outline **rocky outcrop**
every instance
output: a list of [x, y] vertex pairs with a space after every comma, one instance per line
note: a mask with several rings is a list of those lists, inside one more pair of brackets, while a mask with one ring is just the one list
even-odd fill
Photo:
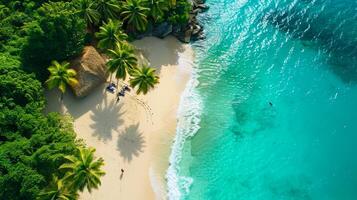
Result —
[[208, 6], [204, 4], [206, 2], [203, 0], [193, 0], [192, 3], [192, 9], [190, 13], [190, 17], [188, 23], [184, 25], [180, 25], [176, 26], [173, 27], [173, 35], [175, 35], [181, 42], [188, 43], [191, 41], [197, 41], [195, 40], [205, 39], [205, 34], [204, 36], [203, 28], [199, 23], [197, 19], [198, 12], [199, 13], [204, 12], [208, 10], [209, 8]]
[[86, 96], [95, 88], [103, 83], [107, 80], [108, 74], [106, 70], [105, 61], [93, 46], [86, 46], [83, 51], [82, 55], [71, 62], [72, 67], [77, 73], [76, 77], [79, 82], [80, 83], [72, 88], [74, 93], [77, 97], [82, 97]]
[[160, 38], [163, 38], [167, 36], [172, 33], [173, 29], [173, 28], [172, 24], [171, 24], [167, 22], [162, 22], [164, 23], [159, 24], [153, 28], [152, 35]]
[[180, 24], [174, 25], [168, 22], [163, 22], [159, 24], [155, 24], [149, 23], [146, 31], [142, 33], [133, 33], [133, 36], [137, 39], [142, 39], [143, 37], [152, 36], [163, 38], [171, 34], [178, 38], [181, 42], [188, 43], [192, 41], [200, 40], [201, 39], [205, 39], [205, 36], [203, 32], [203, 27], [199, 23], [196, 17], [199, 13], [207, 11], [210, 8], [204, 4], [206, 0], [192, 0], [192, 8], [188, 22], [184, 24]]

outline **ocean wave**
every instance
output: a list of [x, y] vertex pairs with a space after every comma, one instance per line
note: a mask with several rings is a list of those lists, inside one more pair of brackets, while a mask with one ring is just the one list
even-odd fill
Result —
[[[168, 199], [173, 200], [177, 200], [189, 192], [189, 189], [193, 181], [194, 180], [190, 177], [179, 176], [180, 170], [179, 164], [181, 160], [185, 142], [186, 140], [195, 135], [199, 128], [201, 108], [201, 99], [196, 88], [198, 84], [198, 74], [195, 68], [193, 66], [192, 75], [188, 82], [180, 100], [180, 104], [178, 110], [178, 122], [176, 130], [176, 133], [172, 147], [171, 153], [169, 159], [169, 166], [167, 172], [166, 177], [168, 188]], [[192, 60], [186, 59], [184, 55], [179, 59], [179, 66], [193, 65]]]

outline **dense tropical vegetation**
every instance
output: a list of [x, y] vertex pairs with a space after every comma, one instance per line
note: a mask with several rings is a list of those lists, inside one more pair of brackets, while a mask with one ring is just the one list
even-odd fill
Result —
[[100, 186], [100, 178], [105, 173], [100, 169], [104, 163], [102, 159], [94, 157], [94, 150], [77, 141], [70, 116], [54, 113], [44, 114], [45, 102], [43, 88], [45, 84], [50, 88], [57, 88], [64, 93], [67, 85], [73, 85], [78, 84], [75, 78], [76, 72], [69, 67], [68, 61], [79, 55], [82, 51], [85, 45], [93, 45], [109, 56], [108, 69], [118, 79], [125, 79], [129, 76], [131, 86], [137, 89], [137, 93], [146, 94], [159, 80], [152, 68], [139, 66], [132, 47], [126, 40], [135, 38], [138, 33], [145, 31], [151, 26], [164, 22], [175, 24], [188, 22], [191, 5], [185, 0], [51, 0], [0, 0], [0, 180], [0, 199], [15, 200], [52, 199], [78, 199], [78, 192], [86, 188], [90, 191]]

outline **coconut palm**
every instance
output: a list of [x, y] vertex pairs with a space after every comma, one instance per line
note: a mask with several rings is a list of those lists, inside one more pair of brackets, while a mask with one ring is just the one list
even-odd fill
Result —
[[145, 94], [151, 89], [155, 87], [155, 84], [159, 83], [159, 78], [156, 74], [155, 76], [155, 69], [145, 66], [142, 67], [137, 69], [132, 72], [130, 80], [129, 80], [131, 87], [135, 88], [136, 86], [137, 88], [137, 94], [143, 93], [144, 94]]
[[99, 12], [96, 10], [95, 5], [93, 0], [78, 0], [77, 9], [79, 13], [87, 23], [87, 27], [90, 28], [94, 25], [98, 24], [101, 16]]
[[167, 1], [163, 0], [150, 0], [150, 5], [151, 9], [150, 13], [155, 22], [159, 22], [162, 21], [163, 18], [166, 10], [167, 12], [169, 9], [168, 5], [169, 6]]
[[147, 14], [150, 9], [149, 8], [145, 6], [145, 2], [141, 0], [128, 0], [123, 3], [122, 8], [121, 16], [122, 16], [124, 21], [128, 24], [128, 27], [133, 28], [136, 30], [141, 31], [145, 31], [147, 26], [148, 21], [147, 20]]
[[61, 165], [59, 169], [64, 169], [68, 170], [64, 178], [63, 177], [64, 182], [68, 184], [72, 189], [83, 191], [85, 187], [90, 193], [94, 187], [96, 190], [101, 184], [100, 178], [106, 174], [100, 169], [104, 165], [104, 161], [102, 158], [96, 159], [94, 156], [95, 149], [91, 148], [78, 148], [78, 156], [66, 156], [64, 157], [68, 162]]
[[118, 21], [114, 21], [110, 20], [102, 26], [100, 27], [100, 31], [96, 33], [96, 37], [99, 39], [98, 46], [101, 49], [105, 50], [110, 49], [114, 49], [117, 42], [121, 43], [129, 37], [122, 31], [121, 26], [122, 28], [122, 23]]
[[111, 58], [108, 62], [107, 64], [109, 73], [114, 73], [115, 71], [115, 76], [117, 79], [121, 79], [125, 80], [127, 76], [127, 74], [137, 67], [137, 59], [135, 56], [133, 48], [128, 44], [126, 43], [117, 43], [115, 49], [111, 49], [108, 53]]
[[60, 90], [61, 94], [61, 102], [63, 99], [63, 95], [66, 91], [66, 89], [67, 85], [74, 86], [78, 84], [78, 82], [76, 78], [75, 79], [76, 73], [76, 71], [72, 69], [69, 69], [69, 63], [67, 62], [62, 62], [61, 64], [57, 61], [52, 61], [52, 65], [48, 68], [49, 73], [50, 71], [50, 75], [48, 79], [45, 83], [46, 83], [49, 89], [57, 88]]
[[96, 9], [100, 14], [103, 21], [107, 21], [110, 19], [112, 19], [117, 18], [120, 10], [120, 8], [117, 2], [119, 1], [105, 0], [93, 0], [95, 1]]
[[54, 176], [49, 186], [42, 192], [38, 195], [37, 200], [76, 200], [78, 199], [78, 195], [76, 192], [69, 189], [64, 185], [63, 181]]

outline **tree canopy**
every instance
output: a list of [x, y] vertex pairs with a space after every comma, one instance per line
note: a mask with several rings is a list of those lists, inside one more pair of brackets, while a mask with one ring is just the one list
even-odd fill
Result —
[[69, 2], [52, 2], [43, 4], [37, 11], [36, 19], [27, 24], [24, 29], [27, 35], [26, 40], [21, 53], [22, 62], [24, 67], [30, 71], [36, 73], [40, 79], [44, 81], [48, 75], [47, 68], [52, 60], [65, 60], [81, 53], [84, 46], [85, 31], [86, 25], [84, 19], [79, 16]]

